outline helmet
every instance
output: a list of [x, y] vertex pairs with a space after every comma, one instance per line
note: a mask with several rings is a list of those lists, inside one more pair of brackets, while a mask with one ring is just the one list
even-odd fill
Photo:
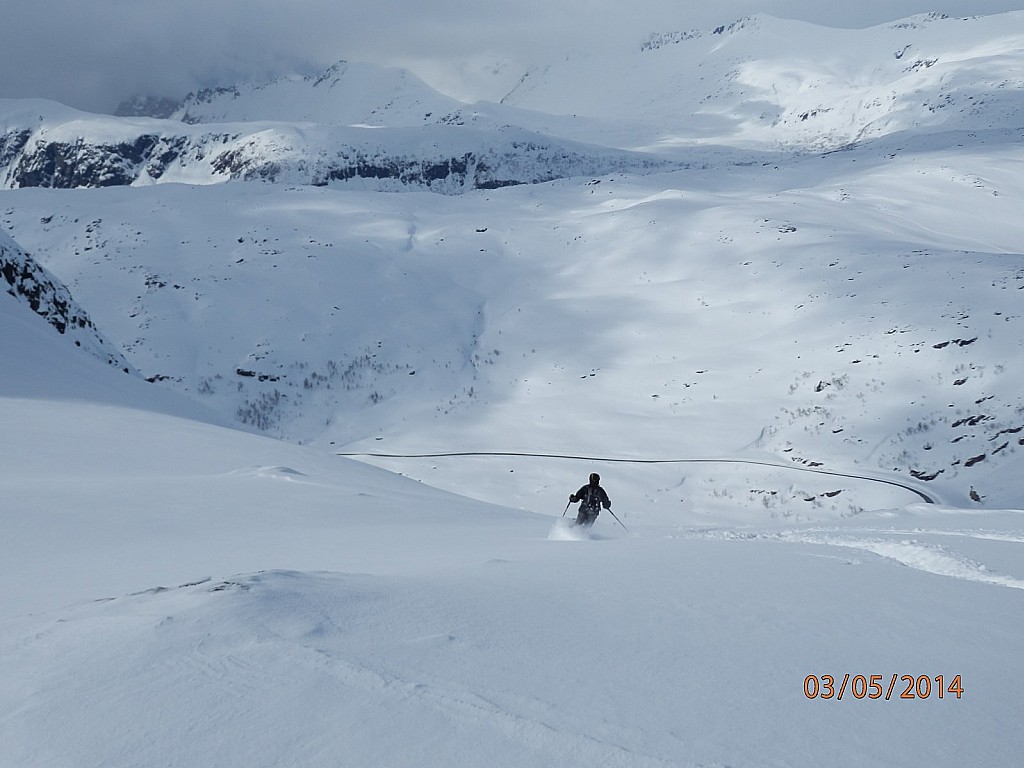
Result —
[[591, 473], [589, 477], [589, 481], [591, 485], [596, 485], [600, 483], [600, 477], [598, 473]]

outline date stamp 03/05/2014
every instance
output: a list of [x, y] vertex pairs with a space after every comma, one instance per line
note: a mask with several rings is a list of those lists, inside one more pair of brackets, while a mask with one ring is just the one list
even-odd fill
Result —
[[931, 698], [950, 698], [961, 699], [965, 694], [960, 674], [948, 678], [944, 676], [912, 675], [895, 673], [890, 676], [844, 674], [841, 679], [827, 674], [806, 676], [803, 682], [803, 692], [807, 699], [840, 700], [846, 698], [878, 700], [882, 699], [923, 700]]

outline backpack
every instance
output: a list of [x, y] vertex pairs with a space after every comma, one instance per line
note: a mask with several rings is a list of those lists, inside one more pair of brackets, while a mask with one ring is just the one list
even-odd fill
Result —
[[584, 509], [598, 511], [601, 506], [601, 491], [599, 486], [587, 485], [582, 507]]

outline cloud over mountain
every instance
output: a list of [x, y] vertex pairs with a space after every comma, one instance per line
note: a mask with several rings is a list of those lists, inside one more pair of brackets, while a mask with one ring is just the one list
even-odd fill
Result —
[[[295, 71], [313, 73], [342, 58], [411, 66], [452, 90], [471, 97], [473, 73], [506, 59], [531, 60], [559, 51], [623, 43], [633, 45], [653, 32], [713, 27], [756, 12], [833, 26], [864, 26], [936, 9], [928, 0], [879, 1], [828, 7], [808, 0], [735, 0], [690, 8], [668, 0], [649, 0], [603, 7], [599, 15], [583, 0], [555, 3], [526, 0], [491, 5], [452, 0], [424, 4], [395, 0], [367, 3], [298, 0], [286, 4], [269, 0], [163, 0], [131, 4], [114, 0], [40, 0], [30, 3], [9, 3], [0, 30], [0, 97], [44, 97], [93, 111], [112, 111], [122, 99], [137, 93], [179, 97], [198, 88], [266, 78]], [[1013, 0], [961, 1], [960, 6], [941, 9], [953, 15], [985, 14], [1018, 8]]]

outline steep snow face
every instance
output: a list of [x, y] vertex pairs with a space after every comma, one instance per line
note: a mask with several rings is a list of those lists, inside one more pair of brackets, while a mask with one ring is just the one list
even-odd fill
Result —
[[[112, 456], [136, 440], [144, 442], [141, 413], [171, 415], [192, 424], [227, 426], [233, 422], [193, 399], [143, 381], [77, 304], [68, 298], [67, 289], [52, 281], [52, 276], [23, 254], [5, 235], [0, 234], [0, 265], [18, 264], [19, 284], [0, 292], [0, 408], [4, 409], [1, 448], [4, 478], [38, 486], [47, 484], [45, 479], [56, 466], [77, 476], [88, 461], [115, 463]], [[112, 426], [109, 420], [114, 412], [123, 414], [124, 422], [110, 434], [111, 445], [121, 446], [111, 452], [101, 446], [107, 439], [98, 436]], [[61, 431], [65, 414], [69, 420], [83, 419], [82, 431], [73, 438]], [[4, 514], [22, 509], [14, 496], [4, 494]], [[61, 515], [75, 505], [74, 498], [59, 506]], [[10, 531], [8, 541], [16, 549], [20, 538]], [[41, 507], [30, 508], [27, 515], [33, 520]], [[25, 284], [33, 286], [29, 294], [18, 293]], [[11, 564], [12, 553], [2, 555]], [[25, 551], [18, 556], [34, 559]]]
[[[0, 275], [4, 279], [6, 294], [25, 306], [48, 323], [56, 332], [67, 337], [75, 346], [83, 349], [98, 359], [127, 373], [135, 372], [117, 348], [98, 330], [86, 311], [75, 302], [67, 288], [52, 274], [38, 263], [4, 232], [0, 230]], [[14, 310], [11, 304], [5, 299], [8, 313]]]

